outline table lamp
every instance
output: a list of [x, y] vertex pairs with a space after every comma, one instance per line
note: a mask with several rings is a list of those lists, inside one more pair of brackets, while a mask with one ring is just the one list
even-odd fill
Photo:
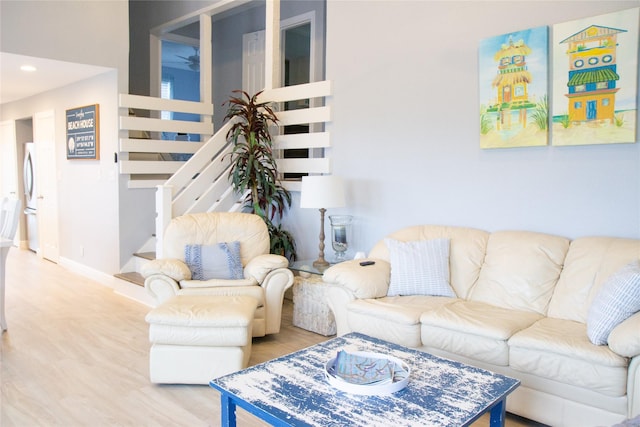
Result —
[[325, 238], [324, 229], [324, 220], [326, 209], [331, 208], [343, 207], [345, 203], [344, 188], [342, 178], [334, 175], [323, 175], [319, 176], [306, 176], [302, 177], [301, 192], [301, 208], [318, 208], [320, 212], [319, 258], [313, 262], [313, 266], [319, 269], [327, 268], [329, 264], [324, 257], [324, 242]]

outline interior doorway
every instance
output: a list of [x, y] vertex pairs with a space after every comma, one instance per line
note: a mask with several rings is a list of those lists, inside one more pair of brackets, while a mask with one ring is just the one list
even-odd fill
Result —
[[[283, 86], [289, 86], [303, 84], [311, 82], [311, 22], [304, 22], [297, 25], [293, 25], [282, 29], [283, 75]], [[292, 134], [309, 133], [310, 129], [310, 124], [303, 124], [283, 126], [283, 134]], [[282, 152], [284, 158], [309, 158], [309, 148], [302, 149], [287, 149]], [[283, 107], [285, 111], [309, 108], [309, 99], [298, 100], [286, 102]], [[284, 173], [284, 179], [290, 179], [297, 180], [308, 173]]]
[[[315, 12], [310, 12], [281, 21], [281, 78], [282, 86], [290, 86], [313, 82], [317, 79], [315, 55]], [[264, 88], [265, 62], [265, 35], [263, 30], [243, 35], [243, 90], [251, 94]], [[284, 103], [281, 107], [284, 111], [308, 108], [312, 107], [314, 100], [304, 99]], [[281, 152], [282, 158], [309, 158], [313, 155], [308, 148], [302, 149], [286, 149]], [[312, 124], [297, 124], [299, 125], [284, 126], [282, 130], [283, 134], [291, 134], [308, 133], [314, 131]], [[299, 180], [308, 173], [283, 173], [283, 180]]]
[[[161, 79], [160, 98], [200, 102], [200, 60], [199, 21], [179, 28], [162, 36], [161, 43]], [[200, 121], [200, 115], [167, 111], [161, 111], [161, 118], [167, 120]], [[163, 132], [162, 139], [166, 140], [189, 141], [200, 141], [200, 134], [178, 134], [171, 132]], [[172, 160], [187, 160], [190, 155], [178, 154], [172, 156]]]
[[21, 247], [34, 251], [41, 257], [59, 263], [58, 200], [57, 184], [58, 185], [55, 142], [55, 114], [53, 110], [36, 113], [31, 117], [16, 120], [11, 123], [15, 126], [15, 136], [13, 140], [16, 146], [16, 155], [14, 159], [19, 177], [16, 187], [18, 191], [17, 196], [21, 199], [23, 212], [20, 235]]
[[39, 239], [39, 255], [44, 258], [56, 263], [59, 263], [59, 229], [57, 180], [57, 172], [55, 138], [55, 115], [53, 110], [34, 114], [33, 138], [38, 159], [42, 160], [36, 163], [38, 192], [36, 196], [38, 214], [37, 218]]

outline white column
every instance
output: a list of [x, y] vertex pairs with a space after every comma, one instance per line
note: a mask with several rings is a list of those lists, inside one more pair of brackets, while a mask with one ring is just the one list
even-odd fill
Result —
[[[212, 17], [206, 14], [200, 14], [200, 39], [199, 43], [200, 59], [200, 101], [208, 104], [212, 104]], [[201, 116], [201, 123], [212, 123], [212, 116]], [[203, 135], [201, 140], [207, 141], [212, 135]]]
[[280, 0], [266, 0], [266, 6], [265, 41], [265, 89], [270, 89], [281, 86], [280, 65]]
[[158, 185], [156, 195], [156, 258], [162, 258], [163, 254], [162, 245], [164, 238], [164, 231], [168, 225], [172, 218], [172, 186], [168, 185]]
[[157, 36], [153, 34], [150, 34], [150, 59], [149, 57], [150, 72], [149, 85], [150, 83], [149, 94], [153, 97], [160, 97], [162, 72], [161, 65], [161, 39]]

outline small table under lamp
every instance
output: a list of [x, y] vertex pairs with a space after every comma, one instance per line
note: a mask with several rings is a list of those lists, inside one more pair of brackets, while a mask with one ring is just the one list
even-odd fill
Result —
[[334, 208], [343, 207], [345, 203], [344, 188], [342, 178], [334, 175], [324, 175], [320, 176], [306, 176], [302, 177], [301, 192], [301, 208], [318, 208], [320, 212], [319, 258], [313, 262], [313, 266], [319, 269], [323, 269], [329, 267], [329, 262], [324, 259], [324, 241], [325, 237], [324, 230], [324, 217], [327, 208]]

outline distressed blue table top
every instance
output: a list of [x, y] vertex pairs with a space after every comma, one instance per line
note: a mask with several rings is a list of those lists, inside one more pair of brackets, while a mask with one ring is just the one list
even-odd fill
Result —
[[[210, 384], [213, 388], [229, 393], [238, 399], [293, 426], [409, 426], [464, 426], [474, 421], [496, 402], [502, 399], [519, 385], [519, 381], [505, 376], [356, 333], [351, 333], [270, 361], [212, 380]], [[388, 354], [404, 360], [411, 367], [411, 376], [407, 387], [399, 392], [385, 396], [362, 396], [349, 394], [336, 389], [327, 382], [324, 375], [324, 364], [341, 349], [352, 351], [366, 351]]]

